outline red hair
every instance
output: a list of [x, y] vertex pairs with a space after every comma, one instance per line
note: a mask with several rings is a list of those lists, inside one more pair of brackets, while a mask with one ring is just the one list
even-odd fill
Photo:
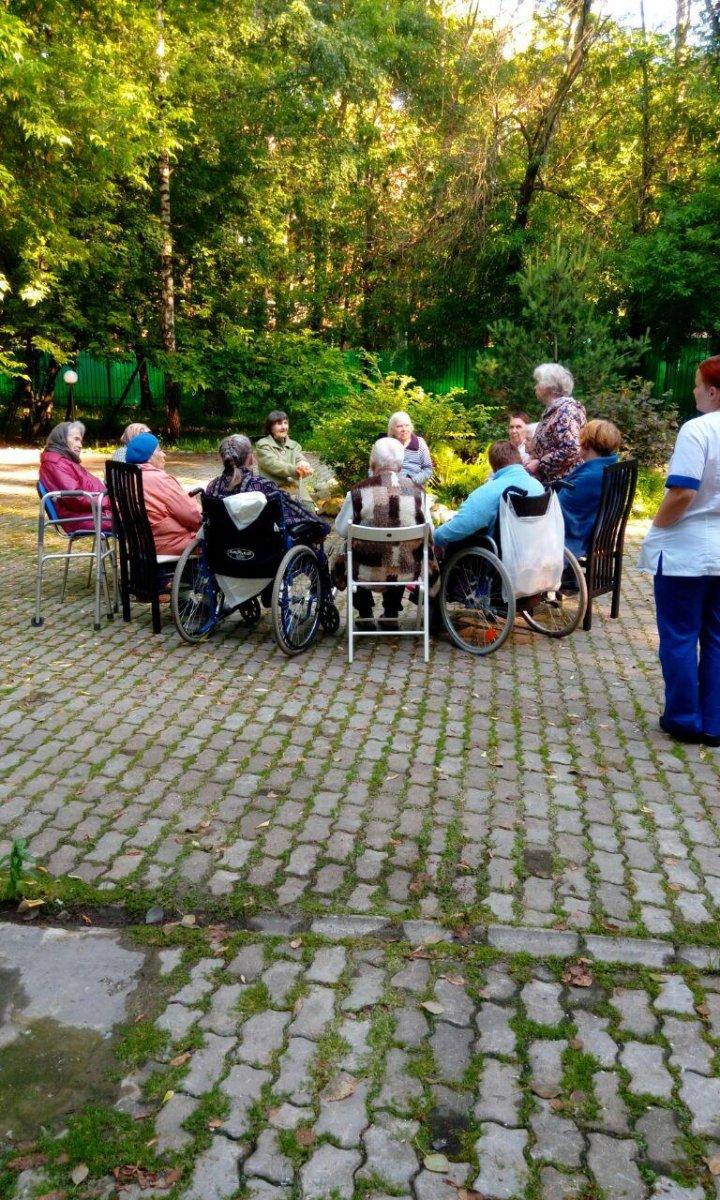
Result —
[[700, 363], [698, 369], [702, 379], [706, 386], [711, 386], [720, 389], [720, 355], [714, 355]]

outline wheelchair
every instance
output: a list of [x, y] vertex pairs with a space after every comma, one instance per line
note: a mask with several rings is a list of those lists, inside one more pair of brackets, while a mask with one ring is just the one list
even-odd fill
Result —
[[[499, 649], [511, 633], [517, 612], [532, 630], [554, 639], [569, 636], [582, 621], [587, 605], [587, 588], [583, 570], [574, 555], [566, 547], [560, 588], [528, 596], [516, 596], [509, 576], [502, 562], [498, 536], [499, 520], [492, 534], [481, 533], [465, 540], [447, 557], [442, 567], [439, 606], [444, 627], [453, 641], [462, 649], [477, 656], [487, 655]], [[517, 489], [507, 489], [504, 495], [509, 496], [518, 516], [542, 515], [546, 511], [550, 493], [535, 497], [528, 497]]]
[[262, 614], [261, 602], [270, 608], [276, 641], [286, 655], [293, 656], [309, 648], [321, 627], [330, 634], [338, 631], [341, 619], [333, 600], [333, 591], [323, 540], [329, 531], [326, 523], [308, 514], [288, 528], [279, 494], [267, 498], [260, 492], [245, 492], [242, 497], [255, 497], [257, 514], [243, 529], [238, 528], [223, 500], [199, 492], [204, 520], [200, 534], [184, 551], [174, 571], [171, 593], [171, 612], [178, 632], [186, 642], [197, 643], [209, 637], [221, 621], [237, 612], [247, 628], [257, 624]]

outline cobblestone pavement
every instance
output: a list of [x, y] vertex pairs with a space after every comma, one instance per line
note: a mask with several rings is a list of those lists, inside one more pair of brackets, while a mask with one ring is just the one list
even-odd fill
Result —
[[[656, 729], [661, 692], [649, 585], [632, 567], [640, 527], [632, 531], [620, 621], [611, 622], [600, 600], [591, 633], [552, 642], [518, 625], [498, 654], [477, 661], [438, 638], [425, 666], [419, 648], [399, 639], [363, 642], [349, 668], [343, 638], [322, 637], [307, 655], [288, 661], [274, 646], [267, 617], [251, 633], [231, 622], [204, 645], [182, 644], [167, 616], [161, 637], [152, 637], [148, 609], [135, 605], [130, 626], [117, 619], [96, 635], [82, 571], [75, 568], [65, 608], [59, 606], [59, 578], [49, 576], [43, 629], [31, 629], [35, 503], [33, 459], [0, 452], [4, 574], [0, 627], [6, 667], [0, 686], [0, 858], [14, 837], [25, 837], [64, 895], [124, 904], [165, 924], [134, 935], [156, 946], [160, 974], [152, 1005], [126, 1033], [120, 1109], [141, 1132], [157, 1170], [110, 1177], [94, 1166], [84, 1190], [70, 1188], [57, 1162], [16, 1171], [7, 1194], [205, 1200], [242, 1196], [270, 1200], [542, 1198], [720, 1200], [720, 847], [720, 751], [671, 745]], [[209, 456], [170, 463], [187, 487], [216, 473]], [[183, 929], [194, 913], [210, 927]]]

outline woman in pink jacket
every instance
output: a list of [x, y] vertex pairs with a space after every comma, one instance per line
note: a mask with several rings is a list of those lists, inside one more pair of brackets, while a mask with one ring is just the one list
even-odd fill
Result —
[[[51, 432], [40, 458], [39, 480], [47, 491], [81, 491], [104, 494], [105, 486], [102, 480], [88, 472], [81, 464], [81, 453], [85, 427], [80, 421], [59, 423]], [[86, 496], [70, 496], [54, 502], [58, 515], [63, 521], [63, 530], [68, 533], [94, 529], [91, 502]], [[103, 494], [102, 507], [102, 530], [109, 531], [112, 527], [110, 504], [108, 496]]]
[[180, 555], [188, 544], [194, 540], [202, 520], [200, 507], [196, 499], [188, 495], [177, 480], [165, 471], [166, 456], [155, 436], [149, 432], [138, 435], [126, 445], [126, 463], [139, 465], [142, 470], [144, 501], [158, 555]]

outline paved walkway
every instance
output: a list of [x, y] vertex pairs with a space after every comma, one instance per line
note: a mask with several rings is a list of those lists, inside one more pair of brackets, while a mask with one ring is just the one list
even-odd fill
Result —
[[[153, 638], [145, 607], [95, 633], [80, 571], [61, 610], [58, 580], [50, 579], [43, 629], [31, 629], [35, 502], [33, 460], [0, 452], [4, 575], [0, 630], [8, 670], [0, 688], [0, 857], [11, 838], [23, 836], [65, 893], [148, 908], [215, 921], [209, 932], [173, 926], [156, 936], [166, 955], [149, 1022], [154, 1030], [120, 1101], [155, 1125], [162, 1162], [182, 1165], [182, 1182], [159, 1183], [196, 1197], [232, 1197], [242, 1184], [256, 1197], [413, 1196], [417, 1199], [484, 1197], [711, 1197], [716, 1185], [704, 1158], [720, 1169], [719, 1008], [720, 751], [671, 745], [656, 729], [661, 694], [650, 587], [632, 566], [639, 529], [632, 530], [621, 619], [611, 623], [600, 600], [592, 630], [555, 643], [519, 626], [497, 655], [476, 661], [440, 638], [426, 667], [418, 648], [401, 640], [364, 641], [349, 668], [343, 638], [322, 637], [309, 654], [289, 662], [274, 646], [267, 617], [251, 633], [231, 623], [203, 646], [182, 644], [170, 622]], [[213, 460], [192, 458], [170, 464], [186, 485], [216, 473]], [[120, 1180], [126, 1200], [142, 1193], [136, 1176]], [[231, 917], [249, 927], [243, 935], [222, 924]], [[54, 1165], [37, 1168], [58, 1188]]]

